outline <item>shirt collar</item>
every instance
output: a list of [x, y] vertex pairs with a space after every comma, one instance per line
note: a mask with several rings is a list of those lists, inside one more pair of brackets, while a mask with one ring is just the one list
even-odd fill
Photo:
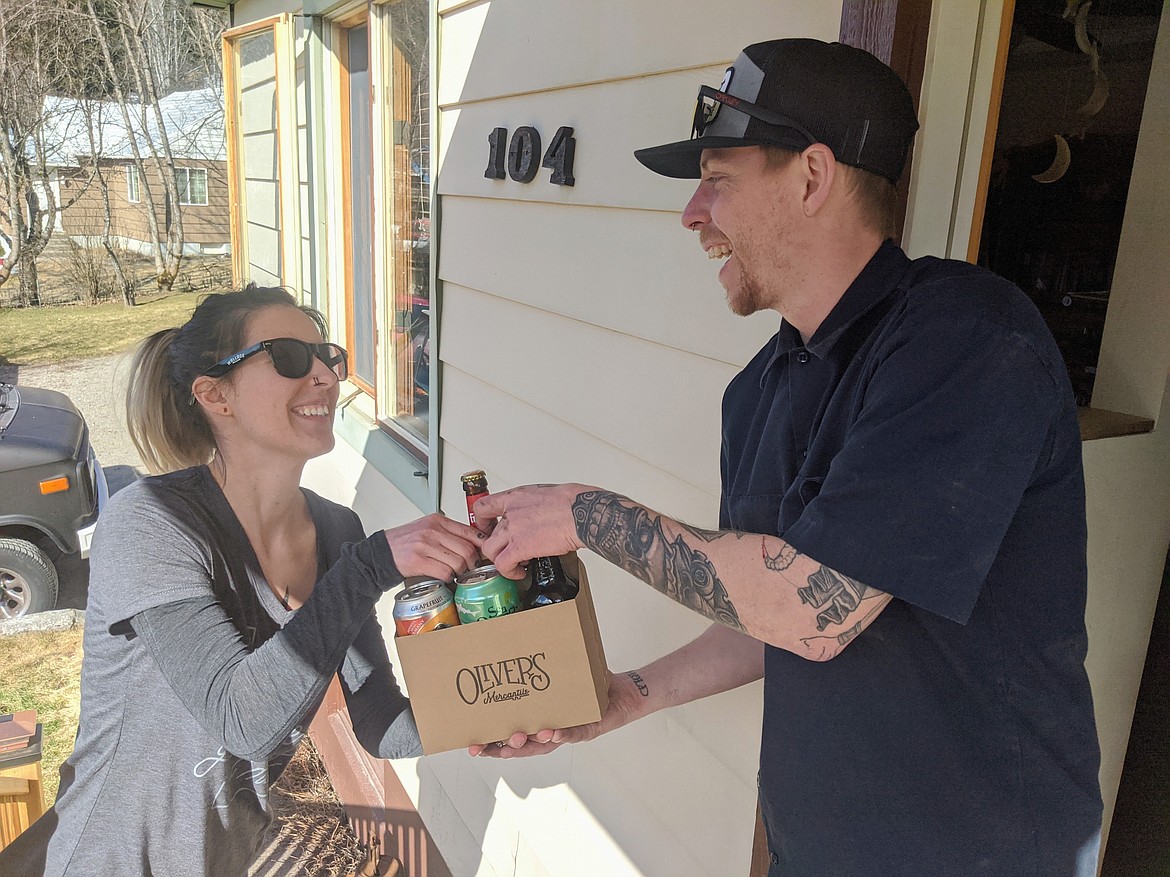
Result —
[[837, 342], [856, 320], [896, 289], [910, 263], [909, 259], [901, 249], [890, 240], [886, 240], [849, 286], [806, 345], [802, 343], [799, 333], [790, 323], [782, 322], [776, 336], [774, 350], [765, 370], [765, 375], [776, 362], [790, 352], [803, 346], [812, 354], [822, 360], [828, 356]]
[[821, 359], [826, 358], [837, 342], [853, 323], [896, 289], [910, 263], [909, 259], [901, 249], [890, 240], [886, 240], [846, 290], [841, 298], [818, 328], [806, 346], [811, 353]]

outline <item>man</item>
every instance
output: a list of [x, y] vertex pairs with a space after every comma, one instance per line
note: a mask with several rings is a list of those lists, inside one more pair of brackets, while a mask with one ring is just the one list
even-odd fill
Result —
[[721, 89], [701, 88], [691, 139], [635, 153], [644, 166], [667, 176], [701, 179], [681, 219], [711, 257], [727, 260], [718, 273], [733, 312], [746, 315], [770, 307], [784, 318], [776, 335], [729, 385], [723, 403], [721, 530], [697, 530], [611, 492], [579, 485], [541, 486], [502, 492], [477, 503], [476, 518], [498, 520], [483, 550], [509, 576], [531, 557], [586, 547], [717, 623], [694, 642], [638, 671], [612, 677], [610, 710], [598, 725], [536, 734], [471, 752], [511, 758], [590, 738], [653, 711], [764, 678], [764, 723], [758, 784], [774, 875], [1095, 875], [1101, 812], [1098, 747], [1085, 669], [1085, 506], [1080, 443], [1071, 387], [1059, 352], [1035, 307], [1011, 284], [971, 265], [929, 258], [911, 261], [891, 242], [894, 190], [917, 126], [909, 91], [890, 69], [862, 50], [810, 40], [780, 40], [747, 47], [729, 70]]

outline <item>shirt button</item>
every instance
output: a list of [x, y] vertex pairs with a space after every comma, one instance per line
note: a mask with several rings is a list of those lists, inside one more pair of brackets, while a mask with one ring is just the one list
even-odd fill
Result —
[[770, 860], [771, 864], [775, 865], [779, 863], [778, 855], [771, 851], [770, 856]]
[[803, 350], [797, 354], [797, 361], [802, 364], [807, 363], [810, 359], [810, 352]]

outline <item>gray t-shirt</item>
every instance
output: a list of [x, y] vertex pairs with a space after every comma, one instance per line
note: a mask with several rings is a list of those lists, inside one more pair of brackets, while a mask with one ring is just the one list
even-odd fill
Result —
[[340, 675], [356, 736], [377, 757], [415, 756], [422, 751], [407, 700], [396, 686], [373, 607], [382, 593], [402, 582], [383, 534], [365, 539], [356, 514], [304, 490], [317, 531], [318, 581], [309, 600], [296, 612], [286, 610], [268, 587], [255, 554], [234, 513], [206, 466], [139, 481], [113, 496], [100, 519], [93, 546], [84, 646], [80, 724], [74, 752], [61, 768], [61, 790], [53, 807], [0, 855], [3, 877], [41, 877], [244, 875], [266, 839], [271, 823], [268, 790], [290, 759], [335, 672]]

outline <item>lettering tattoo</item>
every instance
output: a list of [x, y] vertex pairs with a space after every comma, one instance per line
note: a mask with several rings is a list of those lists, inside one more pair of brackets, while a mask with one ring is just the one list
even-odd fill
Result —
[[629, 671], [625, 674], [635, 683], [642, 697], [648, 697], [649, 693], [648, 687], [645, 683], [640, 675], [635, 671]]
[[[665, 533], [661, 517], [613, 492], [590, 491], [577, 495], [572, 506], [576, 531], [583, 544], [614, 564], [636, 576], [675, 601], [719, 623], [740, 631], [744, 628], [722, 582], [708, 556], [690, 546], [681, 535], [672, 538]], [[715, 538], [698, 537], [707, 543]]]

